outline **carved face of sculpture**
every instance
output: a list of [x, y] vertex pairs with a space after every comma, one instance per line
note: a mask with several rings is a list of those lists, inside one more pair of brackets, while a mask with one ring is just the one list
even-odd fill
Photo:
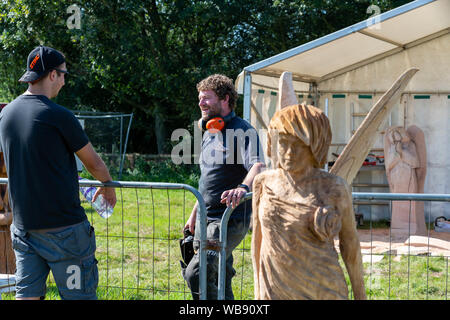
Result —
[[404, 143], [409, 142], [410, 140], [410, 138], [407, 132], [404, 127], [399, 127], [394, 127], [389, 129], [390, 133], [389, 138], [390, 138], [390, 142], [394, 144], [399, 142]]
[[297, 173], [302, 172], [309, 167], [313, 167], [314, 160], [309, 147], [304, 144], [298, 137], [292, 135], [284, 134], [279, 134], [277, 143], [278, 155], [279, 166], [283, 169], [292, 173]]
[[[282, 143], [286, 148], [291, 144], [290, 149], [295, 150], [295, 162], [298, 163], [306, 159], [311, 160], [312, 167], [321, 168], [325, 164], [328, 150], [331, 140], [331, 131], [328, 119], [324, 113], [319, 109], [312, 106], [300, 105], [293, 105], [284, 108], [276, 112], [272, 118], [269, 125], [268, 146], [268, 155], [272, 160], [274, 167], [280, 167], [280, 159], [286, 157], [283, 150], [273, 150], [272, 146], [278, 146], [280, 138], [284, 135], [285, 139], [289, 135], [291, 140]], [[303, 150], [305, 145], [307, 148]]]

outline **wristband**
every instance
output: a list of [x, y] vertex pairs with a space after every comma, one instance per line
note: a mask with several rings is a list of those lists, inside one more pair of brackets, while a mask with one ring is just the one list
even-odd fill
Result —
[[236, 187], [239, 188], [243, 188], [247, 191], [245, 192], [250, 192], [250, 189], [248, 185], [244, 184], [240, 184]]

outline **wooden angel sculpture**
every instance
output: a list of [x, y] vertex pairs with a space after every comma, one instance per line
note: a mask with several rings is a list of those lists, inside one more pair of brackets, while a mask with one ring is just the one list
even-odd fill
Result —
[[274, 163], [274, 168], [258, 175], [253, 182], [253, 213], [252, 258], [254, 273], [255, 299], [348, 299], [348, 289], [334, 244], [334, 238], [338, 236], [340, 251], [350, 278], [355, 299], [366, 299], [363, 277], [363, 269], [359, 239], [357, 234], [350, 190], [344, 179], [322, 170], [331, 140], [331, 131], [328, 119], [320, 109], [302, 104], [289, 106], [276, 112], [269, 124], [268, 145], [268, 155]]
[[[391, 193], [423, 193], [426, 173], [426, 151], [424, 135], [422, 131], [416, 126], [410, 126], [407, 130], [403, 127], [399, 126], [389, 127], [386, 131], [384, 139], [385, 167]], [[425, 222], [423, 202], [411, 201], [392, 201], [392, 212], [391, 227], [393, 232], [398, 234], [403, 233], [410, 235], [426, 235], [427, 233]]]

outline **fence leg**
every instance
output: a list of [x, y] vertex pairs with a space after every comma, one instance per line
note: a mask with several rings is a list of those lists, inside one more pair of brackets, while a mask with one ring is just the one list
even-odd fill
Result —
[[199, 215], [198, 219], [200, 219], [200, 246], [199, 251], [200, 249], [199, 258], [200, 262], [199, 269], [199, 296], [200, 300], [207, 300], [207, 268], [206, 251], [207, 245], [206, 247], [207, 240], [206, 207], [203, 198], [199, 197], [197, 197], [198, 203], [199, 201], [198, 210]]
[[218, 293], [217, 300], [225, 300], [225, 294], [226, 260], [226, 255], [227, 233], [227, 229], [229, 218], [233, 210], [230, 206], [225, 211], [223, 215], [221, 220], [220, 231], [220, 241], [219, 239], [220, 247], [219, 259], [218, 282]]

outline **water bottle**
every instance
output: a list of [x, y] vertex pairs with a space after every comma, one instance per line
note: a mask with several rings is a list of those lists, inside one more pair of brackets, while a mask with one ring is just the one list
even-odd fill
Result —
[[[109, 204], [107, 202], [104, 198], [102, 194], [99, 194], [95, 202], [92, 201], [93, 198], [98, 188], [91, 186], [81, 187], [80, 185], [80, 190], [83, 195], [86, 199], [88, 201], [92, 204], [92, 206], [97, 212], [101, 217], [106, 219], [110, 217], [112, 215], [113, 211], [113, 207]], [[79, 178], [79, 180], [85, 180], [87, 179]]]

